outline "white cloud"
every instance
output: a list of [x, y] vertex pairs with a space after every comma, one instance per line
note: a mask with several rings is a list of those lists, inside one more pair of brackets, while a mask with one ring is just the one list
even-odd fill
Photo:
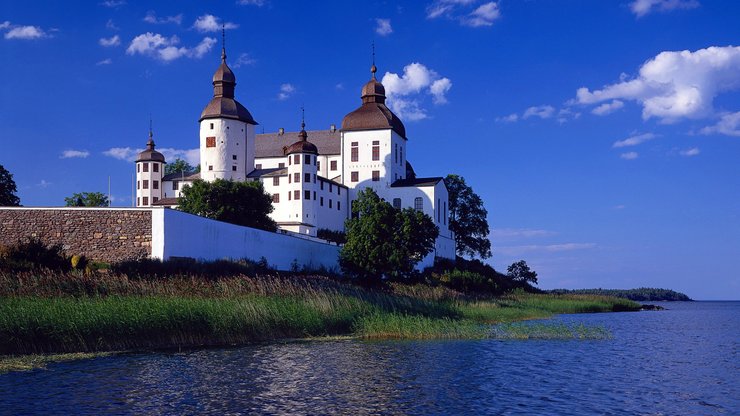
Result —
[[106, 24], [106, 28], [115, 31], [120, 30], [120, 28], [115, 25], [112, 19], [109, 19]]
[[281, 100], [285, 100], [289, 98], [295, 91], [296, 90], [294, 86], [293, 85], [288, 83], [285, 83], [280, 86], [280, 90], [278, 94], [278, 99]]
[[73, 150], [69, 149], [71, 150], [64, 150], [60, 156], [61, 159], [72, 158], [86, 158], [90, 155], [89, 151], [85, 150]]
[[[222, 23], [218, 17], [209, 14], [205, 14], [205, 15], [198, 17], [194, 23], [192, 27], [201, 32], [216, 32], [222, 30]], [[232, 29], [239, 28], [237, 24], [229, 22], [223, 23], [223, 29]]]
[[540, 106], [536, 106], [530, 107], [526, 109], [522, 116], [522, 119], [526, 119], [534, 116], [539, 117], [543, 119], [547, 119], [553, 116], [555, 112], [555, 108], [549, 105], [542, 105]]
[[591, 112], [596, 115], [606, 115], [611, 113], [621, 108], [625, 105], [622, 101], [618, 100], [614, 100], [611, 102], [602, 104], [594, 108]]
[[545, 253], [562, 252], [593, 249], [599, 247], [594, 243], [561, 243], [563, 244], [539, 245], [504, 246], [499, 246], [496, 250], [497, 252], [505, 255], [512, 256], [535, 252]]
[[99, 61], [96, 64], [97, 66], [106, 65], [112, 64], [112, 59], [110, 58], [106, 58], [106, 59]]
[[710, 134], [717, 133], [732, 136], [740, 137], [740, 112], [733, 113], [726, 113], [721, 116], [719, 121], [714, 125], [705, 127], [699, 131], [704, 134]]
[[102, 152], [106, 156], [112, 157], [116, 159], [132, 162], [134, 162], [138, 154], [145, 149], [134, 149], [130, 147], [114, 147]]
[[713, 115], [713, 100], [719, 94], [740, 88], [740, 47], [726, 47], [710, 47], [692, 52], [687, 50], [662, 52], [641, 66], [638, 77], [631, 80], [621, 79], [619, 83], [608, 85], [601, 89], [592, 91], [584, 87], [577, 90], [576, 101], [582, 104], [594, 104], [617, 99], [638, 101], [643, 107], [642, 116], [645, 120], [655, 117], [666, 123], [674, 122], [682, 118], [699, 118]]
[[613, 144], [612, 148], [619, 148], [631, 146], [635, 146], [658, 137], [658, 136], [652, 133], [643, 133], [645, 134], [634, 135], [627, 138], [623, 140], [617, 141]]
[[515, 239], [528, 238], [543, 237], [552, 236], [557, 233], [551, 231], [540, 229], [532, 229], [498, 228], [500, 229], [495, 229], [490, 233], [491, 238], [502, 239]]
[[107, 0], [100, 3], [98, 3], [102, 6], [110, 8], [118, 8], [126, 4], [126, 0]]
[[491, 26], [495, 20], [500, 17], [500, 11], [496, 2], [489, 2], [481, 5], [467, 16], [466, 18], [462, 19], [462, 24], [472, 27]]
[[109, 47], [116, 46], [120, 45], [120, 39], [119, 35], [115, 35], [110, 38], [100, 38], [99, 40], [99, 44], [104, 47]]
[[696, 156], [700, 154], [700, 150], [698, 147], [694, 147], [688, 149], [682, 150], [678, 153], [682, 156], [689, 157]]
[[194, 58], [200, 58], [208, 52], [216, 43], [216, 39], [208, 37], [204, 38], [199, 44], [191, 48], [175, 46], [179, 43], [179, 38], [173, 35], [170, 39], [158, 34], [147, 32], [147, 33], [136, 36], [127, 49], [126, 53], [130, 55], [139, 54], [152, 57], [167, 62], [183, 57]]
[[437, 0], [430, 4], [427, 8], [427, 18], [432, 19], [444, 16], [450, 17], [456, 9], [462, 6], [467, 6], [475, 3], [475, 0]]
[[580, 112], [576, 112], [568, 108], [563, 108], [558, 111], [557, 120], [560, 124], [564, 123], [570, 120], [574, 120], [580, 118], [581, 114]]
[[253, 65], [256, 61], [256, 60], [246, 53], [241, 53], [237, 58], [231, 65], [231, 67], [236, 69], [245, 66]]
[[260, 7], [267, 3], [267, 1], [265, 0], [238, 0], [238, 4], [243, 5], [252, 5]]
[[1, 23], [0, 24], [0, 30], [4, 30], [10, 27], [11, 26], [11, 22], [9, 21], [5, 21]]
[[505, 122], [509, 123], [518, 121], [519, 117], [517, 113], [512, 113], [512, 114], [505, 116], [495, 118], [497, 122]]
[[627, 160], [633, 160], [638, 158], [639, 156], [638, 152], [631, 152], [621, 153], [620, 158]]
[[699, 7], [700, 3], [696, 0], [635, 0], [629, 5], [632, 12], [639, 18], [644, 16], [654, 11], [659, 11], [663, 12], [678, 9], [691, 9]]
[[[201, 152], [198, 148], [194, 149], [157, 148], [156, 150], [163, 154], [166, 160], [172, 162], [178, 158], [183, 159], [193, 166], [195, 166], [200, 163], [199, 157]], [[134, 162], [139, 153], [145, 149], [137, 149], [129, 147], [114, 147], [103, 152], [104, 155], [117, 159], [129, 162]]]
[[375, 31], [378, 35], [382, 36], [386, 36], [392, 34], [393, 30], [391, 26], [390, 19], [375, 18], [376, 26]]
[[52, 183], [47, 181], [43, 179], [35, 186], [37, 186], [41, 188], [46, 188], [53, 184]]
[[183, 15], [181, 14], [176, 15], [172, 16], [167, 16], [159, 19], [154, 11], [148, 11], [142, 21], [153, 24], [161, 24], [174, 23], [180, 25], [182, 21]]
[[39, 27], [35, 26], [13, 26], [7, 21], [3, 23], [5, 29], [10, 28], [10, 29], [4, 36], [5, 39], [14, 39], [29, 40], [43, 38], [50, 36]]
[[384, 75], [381, 81], [385, 88], [389, 107], [402, 119], [413, 121], [427, 118], [426, 110], [422, 106], [422, 94], [426, 93], [431, 95], [434, 104], [443, 104], [447, 102], [445, 94], [452, 88], [451, 80], [441, 76], [421, 63], [412, 63], [404, 67], [403, 76], [389, 72]]

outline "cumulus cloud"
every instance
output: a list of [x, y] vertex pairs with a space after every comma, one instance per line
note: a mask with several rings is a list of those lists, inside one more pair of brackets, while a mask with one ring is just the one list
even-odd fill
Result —
[[545, 253], [564, 252], [582, 250], [594, 249], [598, 247], [596, 243], [560, 243], [562, 244], [539, 245], [502, 246], [497, 247], [497, 252], [501, 254], [512, 256], [535, 252]]
[[624, 79], [617, 83], [592, 91], [584, 87], [577, 90], [576, 101], [581, 104], [595, 104], [615, 100], [634, 100], [643, 106], [642, 116], [645, 120], [655, 117], [666, 123], [674, 122], [682, 118], [699, 118], [713, 115], [713, 100], [719, 94], [740, 88], [740, 47], [713, 47], [692, 51], [687, 50], [662, 52], [641, 66], [638, 77], [630, 80]]
[[493, 1], [479, 4], [477, 0], [436, 0], [429, 5], [426, 10], [428, 19], [434, 19], [443, 17], [460, 22], [460, 24], [471, 27], [491, 26], [501, 15], [498, 3]]
[[49, 36], [44, 30], [37, 26], [26, 26], [12, 25], [9, 21], [5, 21], [0, 25], [0, 29], [6, 30], [11, 29], [4, 34], [4, 39], [9, 39], [30, 40], [44, 38]]
[[120, 39], [119, 35], [115, 35], [109, 38], [100, 38], [99, 40], [99, 44], [104, 47], [111, 47], [120, 45]]
[[598, 106], [594, 108], [591, 112], [596, 115], [606, 115], [611, 113], [623, 107], [624, 103], [619, 100], [614, 100], [609, 103], [605, 103]]
[[126, 4], [126, 0], [107, 0], [100, 3], [98, 3], [102, 6], [110, 8], [118, 8]]
[[285, 83], [280, 86], [280, 90], [277, 97], [280, 101], [288, 99], [296, 90], [293, 85], [288, 83]]
[[527, 108], [522, 115], [522, 119], [527, 119], [531, 117], [538, 117], [542, 119], [547, 119], [553, 116], [555, 112], [555, 107], [548, 105], [543, 105], [539, 106], [535, 106]]
[[531, 229], [525, 228], [521, 229], [511, 228], [501, 228], [495, 229], [491, 232], [491, 238], [502, 239], [520, 239], [525, 238], [546, 237], [555, 235], [556, 233], [551, 231], [540, 229]]
[[100, 61], [99, 60], [96, 64], [97, 66], [106, 65], [112, 64], [112, 59], [108, 58], [105, 59]]
[[43, 179], [38, 183], [35, 185], [41, 188], [46, 188], [54, 183], [49, 182], [44, 179]]
[[194, 58], [200, 58], [208, 52], [216, 43], [216, 39], [208, 37], [204, 38], [199, 44], [192, 48], [184, 47], [178, 47], [179, 39], [176, 35], [169, 38], [167, 38], [159, 34], [149, 32], [136, 36], [127, 49], [126, 53], [130, 55], [140, 54], [167, 62], [183, 57]]
[[691, 9], [699, 7], [700, 3], [696, 0], [634, 0], [629, 6], [631, 11], [639, 18], [644, 16], [654, 11], [664, 12], [677, 9]]
[[518, 113], [513, 113], [506, 116], [497, 117], [495, 120], [498, 122], [504, 122], [509, 123], [518, 121], [519, 117]]
[[120, 30], [120, 28], [115, 25], [112, 19], [109, 19], [106, 24], [106, 28], [115, 31]]
[[266, 4], [267, 0], [239, 0], [237, 4], [244, 5], [252, 5], [260, 7]]
[[[156, 149], [165, 156], [165, 160], [172, 162], [178, 158], [183, 159], [193, 166], [195, 166], [200, 163], [200, 152], [199, 148], [193, 149], [158, 148]], [[106, 156], [128, 162], [134, 162], [139, 153], [145, 149], [141, 148], [120, 147], [114, 147], [102, 152]]]
[[375, 18], [376, 26], [375, 31], [378, 35], [383, 36], [390, 35], [393, 31], [391, 26], [390, 19]]
[[222, 30], [222, 23], [224, 29], [233, 29], [238, 28], [237, 24], [229, 22], [222, 22], [218, 17], [209, 14], [205, 14], [205, 15], [198, 17], [194, 23], [193, 28], [200, 32], [214, 32]]
[[621, 153], [620, 158], [627, 160], [633, 160], [638, 158], [639, 156], [638, 152], [631, 152]]
[[142, 21], [153, 24], [161, 24], [174, 23], [180, 25], [182, 22], [183, 15], [181, 14], [159, 18], [154, 11], [148, 11]]
[[698, 147], [695, 147], [691, 148], [679, 151], [679, 154], [682, 156], [689, 157], [696, 156], [700, 154], [700, 150]]
[[241, 53], [237, 58], [231, 65], [231, 67], [236, 69], [245, 66], [253, 65], [256, 61], [256, 60], [246, 53]]
[[732, 136], [740, 137], [740, 112], [733, 113], [728, 113], [722, 114], [719, 121], [714, 125], [705, 127], [699, 131], [704, 134], [712, 134], [717, 133]]
[[652, 133], [643, 133], [645, 134], [634, 135], [622, 140], [617, 141], [613, 143], [613, 148], [620, 148], [624, 147], [635, 146], [658, 137], [658, 136]]
[[438, 74], [421, 63], [412, 63], [404, 67], [402, 76], [388, 71], [383, 77], [381, 81], [385, 88], [389, 106], [400, 118], [411, 121], [421, 120], [428, 117], [426, 111], [422, 106], [424, 93], [431, 95], [434, 104], [443, 104], [447, 102], [446, 95], [452, 86], [451, 80]]
[[60, 158], [61, 159], [74, 158], [86, 158], [90, 155], [89, 151], [85, 150], [73, 150], [69, 149], [71, 150], [65, 150], [61, 153]]

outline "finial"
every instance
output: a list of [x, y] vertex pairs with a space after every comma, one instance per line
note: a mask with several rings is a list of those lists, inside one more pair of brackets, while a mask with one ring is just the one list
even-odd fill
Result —
[[225, 23], [222, 23], [222, 60], [224, 61], [226, 60], [225, 43]]
[[299, 133], [299, 138], [300, 136], [301, 140], [306, 141], [307, 139], [307, 134], [305, 130], [305, 110], [304, 106], [301, 106], [302, 115], [301, 130]]
[[153, 139], [152, 119], [151, 115], [150, 113], [149, 119], [150, 117], [149, 135], [149, 139], [147, 142], [147, 146], [148, 150], [154, 150], [155, 145]]
[[375, 64], [375, 44], [373, 39], [372, 46], [372, 64], [371, 68], [372, 78], [375, 79], [375, 73], [377, 72], [377, 68]]
[[150, 121], [149, 132], [149, 138], [151, 139], [153, 136], [152, 121], [151, 112], [149, 116]]

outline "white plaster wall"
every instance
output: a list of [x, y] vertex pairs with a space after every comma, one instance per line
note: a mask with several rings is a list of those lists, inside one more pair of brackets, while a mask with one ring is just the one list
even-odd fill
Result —
[[[245, 181], [247, 173], [251, 172], [254, 168], [254, 126], [238, 120], [216, 118], [212, 119], [204, 119], [200, 124], [200, 146], [201, 178], [207, 181], [212, 181], [219, 178]], [[215, 137], [216, 147], [206, 147], [207, 137]], [[234, 161], [233, 155], [237, 155]], [[232, 170], [235, 165], [236, 170]]]
[[154, 209], [152, 220], [152, 256], [164, 260], [173, 257], [187, 257], [204, 260], [231, 259], [240, 259], [245, 258], [257, 261], [264, 256], [270, 265], [280, 270], [289, 270], [294, 260], [301, 266], [319, 267], [323, 266], [330, 269], [338, 269], [338, 260], [339, 246], [322, 243], [302, 238], [224, 223], [169, 209]]
[[[342, 133], [342, 142], [343, 164], [342, 178], [343, 184], [350, 188], [372, 187], [376, 190], [390, 186], [393, 178], [388, 176], [389, 170], [388, 162], [392, 156], [390, 152], [391, 146], [391, 129], [384, 130], [350, 131]], [[380, 141], [380, 157], [378, 161], [372, 161], [372, 141]], [[358, 142], [358, 162], [351, 162], [352, 142]], [[372, 183], [372, 173], [375, 169], [380, 172], [380, 180]], [[352, 182], [351, 172], [358, 172], [358, 182]], [[355, 199], [355, 192], [352, 190], [352, 199]]]
[[[137, 183], [136, 187], [137, 207], [150, 206], [155, 202], [153, 198], [161, 199], [163, 194], [162, 189], [163, 184], [161, 180], [164, 168], [164, 163], [153, 161], [146, 161], [142, 162], [135, 162], [135, 168], [137, 169], [136, 176]], [[148, 189], [144, 189], [143, 184], [144, 179], [148, 181]], [[154, 181], [158, 181], [158, 189], [153, 189]], [[148, 197], [148, 204], [143, 204], [143, 198]], [[148, 172], [144, 172], [144, 164], [148, 164]], [[155, 163], [158, 167], [158, 172], [153, 172]]]
[[280, 163], [284, 163], [284, 167], [287, 166], [287, 159], [284, 155], [280, 157], [256, 158], [255, 161], [255, 169], [257, 164], [260, 164], [262, 169], [275, 168], [280, 167]]

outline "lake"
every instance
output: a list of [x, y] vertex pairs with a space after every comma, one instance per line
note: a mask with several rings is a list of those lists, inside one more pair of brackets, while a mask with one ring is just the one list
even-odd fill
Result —
[[0, 413], [13, 415], [39, 413], [95, 414], [108, 413], [131, 414], [554, 414], [582, 415], [603, 414], [688, 415], [740, 414], [740, 302], [679, 302], [660, 303], [667, 311], [568, 315], [557, 316], [553, 321], [605, 326], [613, 335], [611, 339], [587, 341], [576, 340], [477, 341], [385, 341], [369, 342], [350, 340], [260, 344], [237, 348], [201, 350], [176, 353], [140, 353], [53, 364], [48, 369], [0, 375]]

